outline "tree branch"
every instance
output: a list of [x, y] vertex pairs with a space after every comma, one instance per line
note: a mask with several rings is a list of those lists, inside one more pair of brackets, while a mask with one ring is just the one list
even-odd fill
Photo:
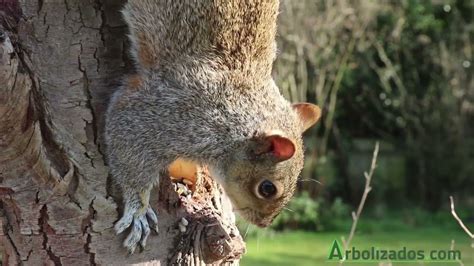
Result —
[[[353, 221], [349, 235], [346, 242], [343, 238], [343, 241], [344, 249], [346, 250], [350, 244], [355, 233], [356, 228], [361, 214], [365, 204], [368, 195], [372, 188], [370, 185], [373, 174], [375, 169], [377, 165], [376, 165], [379, 149], [379, 142], [376, 142], [373, 154], [370, 168], [369, 173], [365, 172], [364, 173], [365, 179], [366, 179], [364, 191], [360, 202], [358, 207], [357, 212], [352, 212], [352, 215]], [[343, 262], [341, 261], [340, 266]]]
[[448, 197], [450, 198], [451, 213], [461, 227], [472, 240], [474, 240], [474, 235], [467, 227], [459, 217], [456, 212], [455, 209], [454, 203], [453, 196]]

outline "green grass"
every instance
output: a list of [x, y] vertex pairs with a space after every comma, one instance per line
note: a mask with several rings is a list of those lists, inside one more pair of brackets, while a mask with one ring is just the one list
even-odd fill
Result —
[[[332, 244], [335, 239], [340, 240], [341, 235], [346, 235], [346, 233], [323, 232], [324, 233], [312, 232], [299, 232], [291, 232], [279, 233], [272, 236], [271, 235], [254, 237], [247, 240], [247, 253], [241, 261], [242, 266], [261, 265], [340, 265], [337, 263], [326, 262], [329, 250]], [[471, 242], [467, 235], [458, 230], [450, 229], [441, 229], [432, 228], [428, 229], [416, 229], [399, 231], [397, 230], [387, 230], [379, 232], [356, 234], [351, 245], [360, 250], [367, 249], [372, 246], [382, 249], [388, 249], [397, 250], [401, 249], [405, 246], [410, 250], [424, 250], [426, 258], [430, 250], [449, 250], [451, 245], [451, 241], [454, 240], [456, 249], [461, 251], [461, 259], [465, 266], [474, 266], [474, 247], [471, 248]], [[404, 263], [396, 262], [391, 265], [434, 265], [438, 266], [445, 265], [461, 265], [458, 263], [428, 263], [412, 262]], [[343, 265], [378, 265], [377, 262], [367, 262], [365, 263], [346, 263]]]

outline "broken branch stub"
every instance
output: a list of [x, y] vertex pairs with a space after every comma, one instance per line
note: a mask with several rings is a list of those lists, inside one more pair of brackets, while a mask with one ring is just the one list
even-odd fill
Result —
[[[171, 258], [170, 262], [182, 265], [198, 265], [201, 263], [211, 264], [220, 263], [227, 263], [231, 264], [239, 259], [245, 252], [245, 245], [234, 222], [235, 222], [234, 214], [230, 211], [232, 207], [229, 200], [224, 196], [222, 189], [209, 175], [205, 168], [202, 168], [197, 171], [196, 184], [189, 185], [196, 188], [191, 198], [186, 192], [179, 195], [179, 200], [183, 208], [182, 218], [185, 222], [179, 222], [180, 233], [180, 237], [177, 243], [175, 251]], [[179, 190], [181, 183], [175, 186]]]

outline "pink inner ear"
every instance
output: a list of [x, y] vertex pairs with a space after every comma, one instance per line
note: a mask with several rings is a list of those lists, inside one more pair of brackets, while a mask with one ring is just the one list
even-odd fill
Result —
[[272, 147], [271, 145], [271, 150], [274, 156], [281, 161], [287, 160], [289, 159], [294, 155], [295, 151], [295, 147], [292, 141], [286, 138], [279, 136], [270, 136], [269, 139], [271, 141]]

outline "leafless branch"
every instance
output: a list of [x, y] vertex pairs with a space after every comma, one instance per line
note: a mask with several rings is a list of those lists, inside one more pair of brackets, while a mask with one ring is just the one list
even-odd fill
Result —
[[[376, 165], [379, 149], [379, 142], [376, 142], [372, 158], [372, 160], [369, 172], [364, 172], [365, 179], [366, 179], [364, 191], [360, 202], [357, 211], [352, 213], [353, 222], [352, 225], [347, 241], [343, 240], [344, 249], [347, 249], [350, 244], [355, 233], [356, 228], [361, 214], [363, 209], [368, 195], [372, 188], [370, 185], [374, 171], [377, 165]], [[342, 262], [339, 264], [342, 265]]]
[[459, 217], [456, 212], [455, 209], [454, 203], [453, 196], [450, 196], [451, 213], [453, 216], [457, 221], [461, 227], [472, 240], [474, 241], [474, 235], [467, 227]]

